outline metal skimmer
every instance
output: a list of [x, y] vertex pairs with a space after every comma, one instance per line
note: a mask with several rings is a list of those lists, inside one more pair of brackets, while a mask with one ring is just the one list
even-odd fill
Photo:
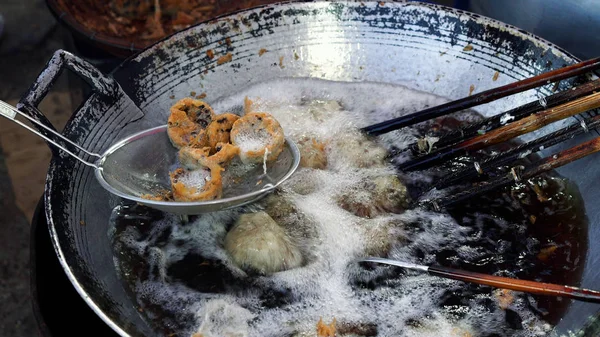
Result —
[[[286, 137], [286, 146], [276, 161], [268, 166], [266, 170], [260, 165], [248, 172], [239, 183], [224, 186], [222, 199], [198, 202], [154, 201], [141, 198], [145, 194], [155, 195], [170, 189], [169, 171], [173, 169], [178, 161], [178, 150], [172, 146], [167, 134], [167, 126], [158, 126], [132, 135], [117, 142], [102, 154], [93, 153], [83, 148], [42, 123], [5, 102], [0, 101], [0, 114], [35, 134], [81, 162], [95, 170], [95, 175], [102, 187], [113, 194], [162, 211], [185, 215], [201, 214], [244, 205], [256, 201], [272, 191], [292, 175], [299, 166], [300, 154], [298, 147], [292, 140]], [[21, 116], [51, 133], [55, 139], [46, 136], [25, 123], [15, 118]], [[93, 160], [86, 160], [67, 148], [66, 143], [84, 153]]]

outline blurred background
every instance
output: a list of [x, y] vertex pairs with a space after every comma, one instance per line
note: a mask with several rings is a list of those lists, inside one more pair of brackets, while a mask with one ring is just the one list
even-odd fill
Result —
[[[162, 37], [196, 22], [251, 5], [274, 2], [266, 0], [210, 0], [186, 1], [195, 4], [193, 8], [178, 8], [179, 0], [161, 0], [158, 11], [151, 0], [1, 0], [0, 8], [0, 99], [15, 105], [57, 49], [65, 49], [86, 59], [105, 72], [109, 72], [127, 56]], [[43, 297], [39, 284], [67, 282], [59, 267], [52, 269], [40, 259], [52, 257], [54, 252], [48, 242], [40, 243], [47, 231], [44, 221], [38, 221], [40, 215], [38, 205], [43, 192], [45, 177], [51, 154], [44, 142], [6, 120], [0, 120], [0, 255], [2, 263], [0, 272], [0, 335], [14, 337], [58, 334], [50, 329], [40, 313], [45, 308], [39, 302]], [[471, 11], [509, 23], [547, 39], [583, 59], [595, 57], [600, 44], [596, 30], [600, 25], [600, 1], [594, 0], [440, 0], [431, 2]], [[44, 100], [40, 108], [57, 128], [61, 129], [88, 92], [86, 86], [75, 77], [65, 73]], [[63, 288], [56, 286], [57, 291], [70, 292], [70, 283]], [[31, 269], [30, 256], [38, 261]], [[48, 270], [38, 270], [41, 266], [48, 266]], [[37, 210], [37, 220], [32, 221]]]

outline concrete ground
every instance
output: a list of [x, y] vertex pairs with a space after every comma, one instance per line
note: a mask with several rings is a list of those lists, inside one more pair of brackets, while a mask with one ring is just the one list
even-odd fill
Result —
[[[29, 294], [29, 234], [31, 216], [42, 193], [44, 180], [50, 157], [50, 152], [45, 143], [9, 121], [2, 119], [0, 124], [0, 304], [0, 336], [29, 337], [38, 335]], [[48, 10], [44, 0], [1, 0], [0, 5], [0, 13], [4, 19], [4, 29], [0, 42], [0, 99], [14, 105], [27, 89], [56, 49], [63, 48], [70, 43], [70, 35], [58, 25]], [[72, 111], [71, 96], [67, 90], [66, 79], [61, 79], [53, 91], [45, 100], [41, 108], [58, 128], [63, 126]]]

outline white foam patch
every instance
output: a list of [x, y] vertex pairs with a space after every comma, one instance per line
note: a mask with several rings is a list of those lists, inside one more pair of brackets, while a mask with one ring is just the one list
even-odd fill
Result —
[[[444, 103], [444, 99], [398, 86], [370, 83], [341, 83], [302, 79], [276, 80], [252, 87], [234, 96], [212, 103], [215, 111], [239, 111], [246, 95], [258, 105], [257, 111], [270, 112], [281, 124], [286, 134], [296, 140], [307, 135], [327, 144], [328, 170], [299, 169], [282, 188], [283, 197], [291, 200], [305, 221], [300, 224], [294, 223], [292, 231], [315, 233], [314, 237], [304, 237], [304, 251], [311, 251], [311, 260], [303, 267], [253, 279], [254, 283], [285, 290], [295, 301], [282, 307], [266, 308], [261, 306], [260, 294], [249, 290], [220, 294], [198, 293], [179, 284], [150, 281], [140, 283], [135, 292], [172, 311], [196, 312], [197, 324], [189, 331], [182, 331], [183, 336], [197, 331], [206, 336], [314, 336], [319, 318], [328, 324], [335, 318], [338, 323], [363, 323], [376, 325], [379, 336], [466, 336], [497, 330], [505, 318], [501, 310], [491, 313], [475, 305], [458, 320], [439, 307], [437, 301], [444, 292], [463, 287], [462, 283], [430, 276], [409, 273], [375, 289], [355, 288], [349, 281], [365, 273], [356, 263], [356, 259], [362, 257], [366, 248], [374, 244], [369, 238], [381, 239], [387, 235], [404, 235], [402, 223], [419, 223], [422, 230], [411, 234], [408, 244], [395, 246], [389, 253], [389, 257], [411, 262], [436, 263], [434, 255], [430, 254], [417, 261], [414, 255], [415, 248], [433, 253], [463, 239], [467, 231], [447, 215], [415, 209], [401, 214], [389, 214], [373, 219], [359, 218], [337, 205], [336, 197], [369, 178], [395, 173], [393, 168], [376, 155], [382, 147], [403, 148], [416, 140], [415, 132], [410, 130], [394, 131], [380, 138], [381, 143], [368, 142], [360, 146], [345, 146], [350, 142], [366, 141], [356, 132], [357, 128]], [[222, 246], [228, 225], [235, 221], [239, 209], [204, 215], [185, 226], [178, 225], [174, 216], [163, 219], [163, 226], [173, 226], [169, 242], [159, 253], [155, 251], [158, 263], [165, 259], [167, 265], [182, 259], [188, 251], [197, 253], [209, 259], [221, 260], [231, 271], [243, 277], [244, 273], [232, 263]], [[524, 304], [515, 303], [514, 308], [527, 323], [521, 331], [511, 331], [512, 336], [534, 336], [550, 328], [535, 317]], [[419, 173], [404, 175], [408, 179], [432, 179]], [[458, 254], [472, 256], [479, 253], [466, 249]], [[421, 321], [417, 327], [406, 324], [411, 318]], [[375, 163], [364, 168], [363, 163]], [[137, 243], [127, 241], [137, 249]]]
[[206, 182], [210, 180], [210, 171], [203, 169], [199, 169], [197, 170], [187, 171], [183, 174], [179, 176], [178, 180], [186, 186], [191, 187], [202, 188], [206, 183]]
[[245, 153], [253, 151], [254, 152], [258, 151], [266, 147], [270, 142], [269, 138], [258, 133], [252, 134], [239, 133], [234, 140], [234, 142], [240, 149], [240, 151]]
[[254, 317], [251, 312], [234, 303], [230, 303], [221, 299], [207, 302], [199, 311], [197, 315], [200, 321], [202, 322], [197, 332], [204, 337], [218, 337], [227, 336], [244, 337], [249, 336], [248, 321]]

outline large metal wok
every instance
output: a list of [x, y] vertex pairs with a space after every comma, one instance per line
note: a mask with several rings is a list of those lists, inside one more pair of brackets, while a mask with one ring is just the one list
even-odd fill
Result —
[[[57, 52], [19, 105], [23, 111], [41, 117], [36, 108], [62, 69], [67, 68], [85, 79], [95, 91], [76, 111], [64, 130], [64, 134], [75, 142], [93, 151], [102, 152], [116, 140], [137, 131], [164, 124], [173, 99], [188, 96], [191, 92], [206, 93], [208, 102], [233, 93], [251, 84], [282, 77], [312, 77], [331, 80], [398, 83], [453, 99], [467, 96], [472, 85], [478, 90], [488, 89], [575, 62], [574, 58], [562, 50], [532, 35], [496, 21], [468, 13], [434, 5], [414, 3], [342, 2], [314, 2], [270, 5], [238, 13], [196, 26], [160, 42], [126, 61], [111, 74], [104, 75], [82, 60], [64, 51]], [[97, 182], [92, 169], [56, 151], [48, 172], [45, 194], [45, 204], [51, 237], [63, 268], [78, 292], [104, 321], [122, 336], [151, 336], [158, 335], [143, 318], [118, 277], [107, 232], [111, 211], [120, 201], [106, 192]], [[594, 183], [600, 178], [600, 165], [595, 164], [595, 155], [560, 169], [560, 173], [576, 182], [584, 198], [590, 223], [588, 235], [590, 242], [596, 242], [600, 233], [598, 229], [600, 191]], [[573, 303], [557, 328], [559, 332], [580, 329], [598, 309], [594, 304]], [[600, 247], [590, 243], [581, 286], [598, 289], [600, 285]], [[478, 112], [489, 115], [534, 99], [538, 92], [529, 92], [477, 108]], [[228, 53], [232, 55], [232, 62], [218, 62], [217, 58]], [[211, 59], [206, 53], [211, 49], [217, 57]], [[552, 88], [548, 86], [540, 91], [547, 95]], [[263, 48], [269, 51], [260, 57], [259, 50]], [[496, 81], [492, 80], [497, 70], [500, 75]]]

